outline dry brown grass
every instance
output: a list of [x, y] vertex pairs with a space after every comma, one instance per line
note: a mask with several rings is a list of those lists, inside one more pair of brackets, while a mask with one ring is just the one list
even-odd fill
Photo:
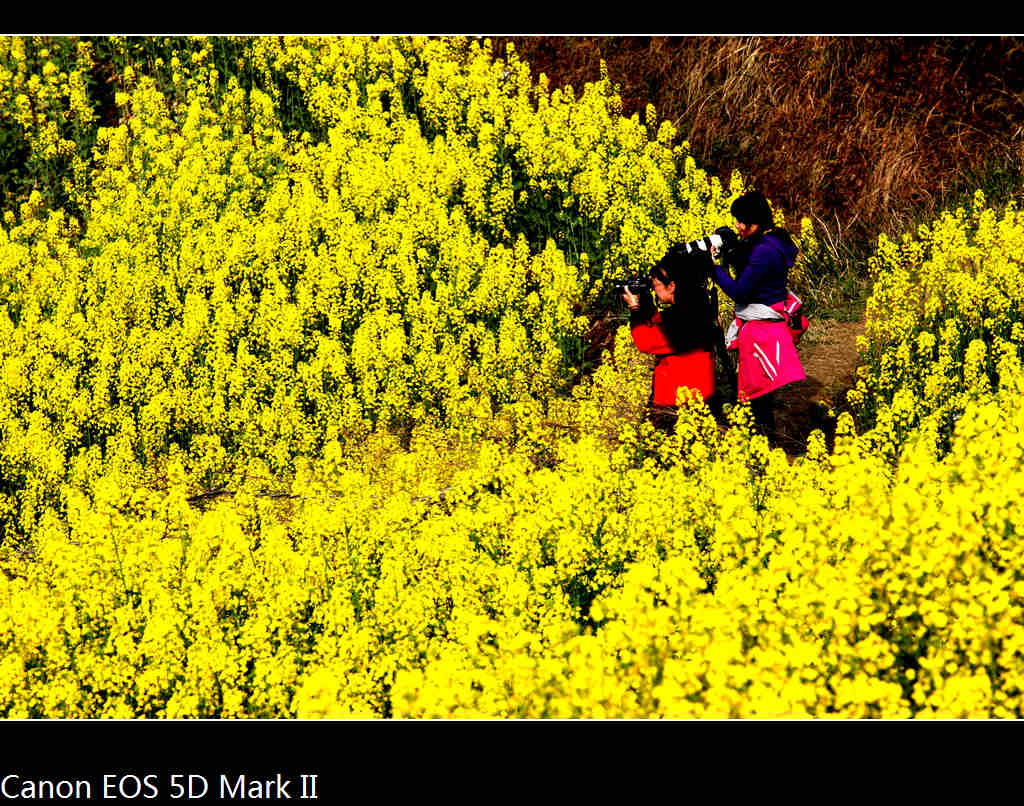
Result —
[[599, 77], [602, 58], [613, 81], [619, 84], [626, 115], [640, 112], [652, 102], [661, 117], [676, 121], [702, 166], [725, 179], [735, 168], [792, 216], [808, 216], [831, 227], [836, 238], [855, 230], [872, 234], [902, 226], [914, 215], [928, 214], [994, 164], [1020, 169], [1024, 128], [1024, 43], [1014, 38], [921, 37], [517, 37], [517, 52], [556, 86], [570, 84], [577, 88]]

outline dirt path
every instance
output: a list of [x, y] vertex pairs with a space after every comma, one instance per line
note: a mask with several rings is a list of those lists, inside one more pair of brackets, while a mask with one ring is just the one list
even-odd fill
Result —
[[805, 380], [785, 387], [779, 391], [776, 410], [777, 444], [792, 456], [805, 452], [807, 436], [815, 429], [823, 430], [830, 445], [835, 423], [826, 415], [830, 407], [837, 412], [845, 407], [845, 392], [853, 386], [855, 371], [859, 362], [856, 339], [865, 332], [865, 321], [843, 322], [833, 320], [814, 320], [799, 345], [799, 354], [807, 376]]

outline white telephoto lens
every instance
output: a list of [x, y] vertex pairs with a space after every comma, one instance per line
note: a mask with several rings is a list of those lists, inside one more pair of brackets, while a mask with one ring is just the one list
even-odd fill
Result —
[[716, 232], [710, 235], [688, 243], [685, 246], [687, 252], [691, 253], [697, 250], [708, 252], [712, 249], [717, 249], [721, 248], [723, 241], [722, 236]]

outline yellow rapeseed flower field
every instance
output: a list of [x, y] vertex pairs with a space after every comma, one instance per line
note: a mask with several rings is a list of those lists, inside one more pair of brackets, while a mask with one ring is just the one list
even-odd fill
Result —
[[[1024, 422], [1022, 358], [1024, 218], [1014, 207], [996, 212], [981, 197], [897, 242], [879, 238], [859, 379], [830, 451], [821, 432], [793, 462], [753, 433], [743, 405], [720, 430], [704, 404], [686, 401], [675, 435], [654, 431], [643, 416], [651, 369], [623, 327], [596, 369], [581, 360], [589, 315], [607, 300], [613, 281], [650, 265], [672, 243], [726, 225], [742, 176], [723, 186], [698, 168], [677, 132], [655, 113], [626, 119], [608, 77], [580, 89], [552, 89], [514, 54], [468, 38], [265, 38], [168, 44], [158, 64], [134, 57], [131, 42], [106, 43], [119, 70], [113, 122], [97, 123], [88, 83], [96, 42], [62, 42], [56, 63], [45, 40], [0, 39], [0, 121], [31, 153], [33, 177], [60, 176], [5, 210], [0, 228], [0, 529], [0, 713], [12, 717], [1020, 717], [1024, 671]], [[214, 47], [230, 45], [246, 70], [228, 71]], [[806, 225], [800, 238], [805, 256], [817, 248]]]

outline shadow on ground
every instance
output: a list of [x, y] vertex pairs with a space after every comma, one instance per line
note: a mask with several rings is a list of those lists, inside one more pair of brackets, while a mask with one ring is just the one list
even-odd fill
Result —
[[846, 391], [853, 387], [858, 364], [857, 337], [864, 333], [865, 321], [845, 322], [830, 320], [818, 320], [812, 324], [798, 348], [807, 379], [782, 388], [777, 395], [776, 416], [777, 446], [783, 448], [791, 457], [806, 453], [807, 438], [815, 430], [821, 430], [825, 436], [828, 447], [832, 448], [836, 421], [834, 416], [847, 408], [845, 397]]

